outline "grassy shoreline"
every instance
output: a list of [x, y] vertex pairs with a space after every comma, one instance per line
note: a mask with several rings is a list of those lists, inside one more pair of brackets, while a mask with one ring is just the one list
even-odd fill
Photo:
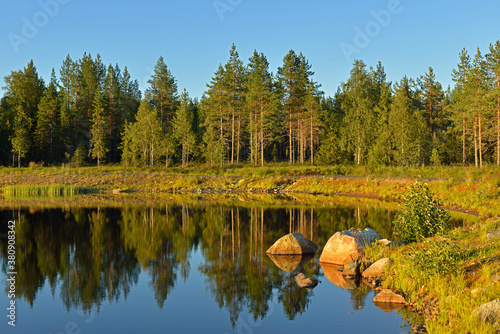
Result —
[[182, 170], [177, 168], [167, 169], [129, 168], [116, 166], [72, 168], [56, 167], [26, 168], [0, 168], [0, 187], [2, 191], [7, 187], [62, 185], [68, 187], [79, 188], [91, 193], [106, 193], [115, 189], [135, 193], [179, 192], [216, 193], [265, 193], [343, 195], [395, 200], [401, 200], [409, 185], [419, 177], [428, 183], [429, 187], [441, 200], [445, 206], [454, 209], [478, 214], [484, 217], [500, 216], [500, 167], [491, 166], [482, 170], [473, 168], [453, 167], [437, 168], [433, 167], [419, 168], [389, 168], [378, 170], [371, 170], [364, 167], [327, 167], [305, 166], [278, 166], [272, 167], [245, 167], [217, 169], [209, 167], [200, 167]]

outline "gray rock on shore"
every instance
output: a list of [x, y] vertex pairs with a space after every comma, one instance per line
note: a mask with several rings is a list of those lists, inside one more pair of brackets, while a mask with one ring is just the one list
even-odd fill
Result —
[[500, 239], [500, 230], [492, 230], [494, 231], [487, 232], [486, 239], [488, 241], [492, 241], [498, 239]]
[[385, 289], [378, 293], [375, 297], [373, 301], [376, 306], [385, 312], [390, 312], [396, 309], [400, 309], [408, 304], [403, 296], [395, 293], [389, 289]]
[[473, 314], [474, 314], [480, 319], [483, 321], [486, 321], [496, 325], [500, 326], [500, 299], [497, 299], [493, 301], [482, 305], [478, 308], [474, 310]]
[[385, 270], [392, 264], [392, 260], [389, 258], [384, 258], [374, 263], [369, 267], [365, 270], [363, 271], [362, 276], [367, 279], [370, 279], [377, 278], [381, 277]]

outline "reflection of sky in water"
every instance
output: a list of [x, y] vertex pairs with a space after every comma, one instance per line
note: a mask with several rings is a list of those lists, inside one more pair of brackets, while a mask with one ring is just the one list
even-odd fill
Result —
[[[319, 254], [304, 266], [305, 274], [319, 279], [321, 283], [313, 290], [307, 292], [298, 288], [292, 275], [282, 271], [264, 254], [261, 268], [259, 251], [264, 250], [274, 242], [275, 235], [283, 235], [288, 229], [288, 219], [281, 222], [271, 222], [264, 236], [264, 248], [259, 243], [262, 237], [254, 238], [252, 254], [257, 255], [255, 263], [248, 261], [250, 255], [248, 251], [250, 215], [241, 221], [242, 249], [240, 258], [236, 249], [235, 262], [241, 266], [239, 274], [232, 280], [231, 220], [227, 220], [229, 228], [224, 233], [224, 268], [219, 269], [219, 240], [217, 236], [209, 236], [216, 248], [209, 256], [203, 242], [207, 242], [204, 229], [197, 231], [196, 244], [191, 244], [188, 254], [190, 269], [185, 281], [180, 273], [181, 263], [174, 264], [176, 276], [173, 288], [168, 293], [161, 309], [158, 305], [158, 300], [152, 283], [151, 268], [141, 268], [133, 258], [129, 268], [140, 268], [137, 284], [132, 282], [126, 301], [123, 292], [110, 303], [107, 296], [103, 299], [98, 311], [94, 300], [91, 313], [86, 315], [72, 307], [67, 311], [62, 299], [62, 281], [60, 276], [53, 296], [48, 280], [36, 293], [32, 308], [23, 298], [16, 301], [17, 309], [16, 328], [7, 325], [7, 308], [9, 301], [5, 292], [6, 282], [5, 267], [0, 273], [2, 288], [0, 295], [1, 322], [0, 332], [35, 333], [59, 334], [64, 333], [228, 333], [288, 333], [318, 331], [344, 333], [403, 333], [403, 321], [397, 312], [385, 313], [373, 304], [373, 291], [365, 289], [366, 296], [360, 300], [361, 310], [355, 310], [354, 294], [331, 283], [324, 275], [318, 263]], [[265, 317], [255, 322], [249, 306], [252, 301], [249, 294], [249, 282], [243, 282], [251, 270], [255, 271], [252, 275], [259, 276], [258, 270], [263, 270], [267, 282], [277, 284], [272, 290]], [[325, 207], [314, 211], [320, 214], [315, 227], [315, 238], [322, 240], [329, 238], [330, 231], [322, 231], [322, 227], [327, 226], [333, 216], [349, 221], [358, 221], [357, 213], [361, 212], [364, 218], [376, 216], [390, 221], [392, 214], [380, 208], [372, 212], [356, 208], [329, 212]], [[224, 306], [220, 308], [217, 302], [216, 290], [223, 294], [240, 287], [243, 300], [238, 303], [238, 319], [233, 329], [227, 299], [223, 299]], [[294, 320], [289, 320], [290, 315], [285, 312], [283, 298], [300, 298], [296, 296], [307, 296], [304, 308], [295, 313]], [[88, 250], [90, 240], [80, 236], [80, 249]], [[257, 215], [254, 220], [255, 226], [252, 233], [259, 233], [260, 219]], [[154, 213], [155, 224], [160, 224], [162, 211]], [[105, 209], [100, 210], [112, 217], [120, 217], [115, 209], [107, 213]], [[1, 240], [1, 260], [4, 265], [5, 243]], [[176, 258], [170, 253], [171, 241], [165, 249], [167, 258]], [[112, 230], [105, 233], [116, 233], [120, 237], [116, 241], [123, 244], [123, 236]], [[147, 208], [134, 216], [137, 222], [143, 212], [151, 212]], [[266, 209], [266, 218], [279, 217]], [[95, 212], [89, 209], [84, 216], [95, 217]], [[32, 219], [38, 224], [49, 224], [42, 219]], [[178, 207], [173, 206], [173, 213], [179, 218]], [[203, 210], [199, 210], [189, 215], [203, 215]], [[338, 217], [339, 212], [344, 212], [351, 217]], [[82, 268], [95, 262], [79, 264]], [[108, 264], [104, 261], [102, 269], [106, 270]], [[321, 219], [327, 219], [327, 224], [322, 224]], [[166, 261], [165, 266], [175, 263]], [[190, 217], [192, 225], [196, 218]], [[83, 270], [78, 275], [87, 275]], [[219, 285], [228, 283], [234, 286]]]
[[[121, 297], [118, 302], [104, 302], [99, 312], [85, 315], [80, 311], [71, 310], [67, 313], [59, 296], [60, 283], [53, 298], [48, 282], [38, 294], [32, 310], [25, 301], [18, 301], [16, 325], [15, 331], [19, 333], [50, 333], [55, 334], [76, 332], [85, 333], [220, 333], [233, 333], [226, 309], [220, 310], [205, 287], [205, 278], [196, 270], [203, 260], [202, 251], [196, 250], [190, 258], [192, 269], [186, 283], [178, 276], [175, 288], [168, 296], [162, 310], [158, 307], [149, 283], [151, 277], [145, 272], [141, 271], [138, 284], [131, 289], [126, 301]], [[360, 311], [354, 311], [350, 299], [350, 293], [330, 283], [324, 276], [319, 276], [321, 283], [311, 292], [313, 296], [307, 310], [292, 321], [288, 320], [283, 311], [281, 304], [277, 303], [277, 288], [273, 292], [268, 314], [263, 320], [254, 321], [248, 310], [243, 309], [233, 332], [249, 333], [304, 332], [320, 330], [327, 332], [350, 333], [401, 333], [402, 322], [397, 312], [385, 313], [372, 304], [373, 292], [368, 293], [364, 308]], [[3, 334], [14, 330], [3, 321], [0, 326]], [[0, 294], [0, 305], [7, 305], [8, 301], [6, 294]], [[2, 272], [2, 282], [5, 276]]]

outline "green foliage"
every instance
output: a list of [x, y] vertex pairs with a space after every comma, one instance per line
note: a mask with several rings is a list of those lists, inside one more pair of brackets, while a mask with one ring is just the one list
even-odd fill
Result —
[[451, 240], [445, 238], [437, 237], [438, 238], [427, 239], [422, 242], [415, 251], [413, 257], [416, 266], [422, 271], [429, 275], [440, 275], [445, 276], [451, 273], [455, 273], [465, 257], [458, 247], [451, 242]]
[[164, 139], [165, 135], [162, 129], [161, 121], [155, 109], [151, 106], [147, 100], [143, 100], [140, 106], [134, 123], [125, 125], [121, 147], [123, 151], [122, 160], [127, 165], [141, 165], [143, 166], [148, 164], [152, 167], [159, 158], [164, 153], [163, 146], [166, 144], [171, 144], [171, 140], [166, 143]]
[[155, 66], [154, 73], [148, 82], [150, 86], [146, 91], [146, 98], [150, 104], [154, 107], [160, 119], [163, 130], [166, 131], [171, 129], [171, 122], [178, 104], [177, 85], [176, 79], [171, 73], [166, 64], [163, 57], [160, 57]]
[[425, 238], [443, 233], [448, 226], [450, 215], [443, 209], [439, 207], [440, 205], [431, 192], [426, 183], [418, 181], [410, 185], [409, 191], [404, 197], [406, 201], [402, 206], [402, 212], [395, 221], [395, 234], [401, 238], [409, 242], [421, 241]]
[[102, 97], [99, 89], [94, 101], [93, 109], [93, 123], [91, 129], [90, 154], [92, 157], [97, 159], [97, 165], [100, 166], [100, 162], [105, 158], [105, 156], [109, 149], [107, 143], [107, 133], [106, 135], [107, 121], [104, 115], [104, 109], [102, 105]]
[[[387, 79], [381, 62], [370, 68], [361, 60], [355, 60], [349, 77], [332, 97], [325, 97], [314, 80], [312, 66], [303, 54], [290, 50], [274, 76], [264, 54], [255, 51], [245, 65], [233, 44], [228, 61], [217, 69], [199, 105], [195, 98], [181, 106], [176, 79], [170, 71], [163, 57], [159, 57], [144, 97], [156, 112], [164, 137], [146, 153], [142, 144], [137, 144], [144, 132], [131, 130], [142, 98], [136, 79], [132, 80], [126, 67], [122, 72], [118, 66], [105, 66], [100, 56], [94, 57], [87, 53], [74, 62], [68, 55], [63, 62], [57, 79], [54, 71], [49, 85], [45, 86], [32, 61], [24, 68], [5, 77], [5, 94], [0, 103], [0, 163], [21, 165], [21, 158], [48, 164], [59, 163], [81, 145], [98, 161], [117, 162], [121, 159], [126, 164], [157, 164], [164, 159], [166, 167], [179, 162], [186, 169], [188, 162], [208, 163], [222, 166], [229, 161], [233, 165], [249, 162], [255, 165], [273, 162], [364, 165], [374, 170], [381, 166], [398, 166], [402, 167], [430, 165], [471, 164], [483, 168], [488, 164], [500, 164], [500, 41], [489, 45], [489, 53], [483, 55], [480, 50], [471, 58], [464, 49], [452, 77], [456, 85], [445, 92], [431, 68], [415, 80], [405, 77], [393, 86]], [[100, 116], [96, 118], [95, 102], [99, 91], [101, 95]]]
[[80, 145], [75, 151], [72, 157], [71, 158], [71, 164], [73, 167], [77, 167], [84, 166], [86, 162], [87, 152], [86, 148], [84, 145]]
[[192, 102], [186, 90], [185, 89], [181, 96], [181, 103], [180, 107], [177, 111], [173, 120], [173, 130], [176, 141], [181, 147], [181, 155], [182, 167], [187, 166], [189, 159], [195, 148], [196, 140], [194, 132], [192, 127], [194, 118]]
[[278, 118], [277, 107], [279, 102], [277, 93], [274, 88], [274, 82], [272, 74], [269, 70], [269, 64], [264, 54], [254, 51], [253, 55], [250, 59], [247, 85], [246, 106], [249, 112], [250, 123], [249, 124], [249, 130], [251, 138], [250, 144], [251, 148], [250, 157], [250, 161], [258, 165], [259, 158], [262, 166], [264, 165], [264, 158], [265, 148], [277, 131], [278, 125]]

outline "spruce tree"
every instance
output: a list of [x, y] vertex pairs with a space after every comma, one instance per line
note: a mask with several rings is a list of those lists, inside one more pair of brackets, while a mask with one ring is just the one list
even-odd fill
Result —
[[122, 110], [121, 95], [120, 70], [117, 64], [114, 68], [110, 63], [107, 69], [106, 76], [104, 82], [104, 96], [106, 108], [106, 117], [108, 120], [107, 124], [108, 126], [107, 133], [109, 144], [110, 161], [114, 161], [117, 154], [117, 148], [119, 141], [119, 134], [122, 127]]
[[418, 80], [419, 91], [421, 103], [421, 108], [427, 121], [430, 132], [430, 136], [434, 138], [437, 132], [444, 127], [443, 103], [444, 95], [441, 84], [436, 79], [432, 67], [429, 67], [428, 72], [421, 76]]
[[95, 96], [93, 107], [93, 113], [91, 129], [90, 148], [89, 152], [92, 158], [97, 159], [97, 164], [99, 168], [101, 162], [105, 159], [106, 154], [109, 150], [107, 140], [107, 124], [108, 120], [106, 119], [103, 104], [103, 98], [100, 90], [98, 90]]
[[221, 64], [211, 80], [210, 84], [206, 84], [208, 89], [205, 93], [201, 101], [202, 119], [202, 125], [205, 130], [203, 140], [206, 146], [206, 159], [212, 164], [218, 163], [222, 166], [226, 158], [227, 138], [227, 134], [231, 132], [227, 130], [228, 119], [225, 110], [227, 109], [228, 99], [225, 88], [225, 68]]

